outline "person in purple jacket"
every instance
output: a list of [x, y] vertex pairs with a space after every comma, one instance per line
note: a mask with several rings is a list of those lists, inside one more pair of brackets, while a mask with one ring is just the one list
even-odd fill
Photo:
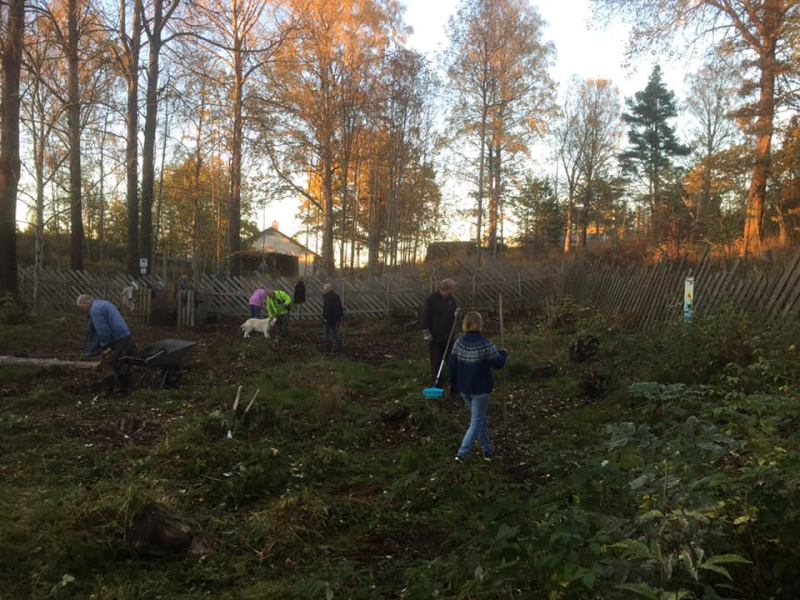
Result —
[[261, 319], [261, 314], [262, 306], [267, 295], [266, 289], [263, 286], [259, 286], [253, 293], [250, 298], [249, 301], [250, 314], [251, 318]]
[[463, 319], [462, 329], [464, 333], [454, 344], [448, 363], [451, 385], [459, 390], [464, 403], [471, 413], [471, 421], [457, 454], [456, 460], [464, 459], [468, 454], [476, 440], [480, 443], [484, 457], [490, 457], [494, 451], [489, 435], [487, 423], [487, 414], [490, 395], [493, 389], [493, 380], [492, 369], [499, 369], [504, 367], [507, 357], [506, 349], [497, 350], [493, 343], [482, 335], [482, 318], [479, 312], [468, 312]]

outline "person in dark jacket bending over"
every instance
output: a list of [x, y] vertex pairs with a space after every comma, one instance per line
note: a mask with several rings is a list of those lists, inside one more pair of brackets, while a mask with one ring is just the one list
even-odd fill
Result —
[[342, 342], [339, 336], [338, 331], [340, 325], [343, 317], [343, 309], [340, 297], [334, 292], [331, 284], [327, 283], [323, 285], [323, 316], [325, 343], [325, 352], [330, 352], [332, 348], [332, 339], [336, 341], [336, 351], [340, 351], [342, 347]]
[[304, 304], [306, 300], [306, 287], [304, 282], [302, 279], [298, 279], [295, 283], [294, 290], [294, 296], [293, 300], [294, 304], [298, 307], [297, 314], [299, 319], [300, 309], [300, 305]]
[[130, 366], [122, 359], [130, 349], [130, 342], [131, 332], [117, 308], [110, 302], [93, 298], [92, 296], [83, 294], [77, 297], [77, 305], [80, 310], [86, 313], [88, 320], [85, 339], [85, 352], [87, 356], [101, 355], [101, 370], [108, 393], [113, 393], [117, 388], [121, 394], [126, 392], [129, 384]]
[[488, 459], [493, 453], [493, 447], [488, 433], [487, 414], [490, 395], [493, 389], [492, 369], [499, 369], [504, 367], [507, 357], [506, 349], [497, 350], [493, 343], [482, 335], [482, 318], [479, 312], [468, 312], [463, 319], [463, 334], [455, 343], [449, 359], [449, 373], [451, 384], [458, 388], [464, 403], [471, 413], [470, 425], [463, 439], [456, 456], [457, 460], [465, 458], [476, 440], [480, 443], [484, 456]]
[[428, 344], [429, 350], [431, 377], [435, 387], [442, 387], [437, 375], [441, 361], [449, 356], [453, 341], [448, 346], [448, 341], [457, 316], [458, 310], [453, 294], [455, 287], [455, 282], [451, 279], [444, 279], [439, 285], [439, 290], [429, 295], [421, 311], [421, 319], [424, 339]]

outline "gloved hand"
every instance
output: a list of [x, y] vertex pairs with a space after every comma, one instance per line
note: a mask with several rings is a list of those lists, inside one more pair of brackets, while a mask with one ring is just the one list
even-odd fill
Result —
[[432, 335], [429, 330], [424, 330], [423, 333], [423, 337], [425, 342], [429, 342], [432, 341]]

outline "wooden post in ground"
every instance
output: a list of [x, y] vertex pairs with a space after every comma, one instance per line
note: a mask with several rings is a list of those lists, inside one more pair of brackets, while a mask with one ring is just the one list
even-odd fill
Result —
[[386, 282], [387, 280], [387, 301], [386, 308], [387, 318], [391, 317], [391, 278], [387, 276]]
[[[503, 425], [504, 429], [507, 429], [507, 401], [505, 368], [504, 366], [501, 373], [503, 404]], [[499, 296], [499, 311], [500, 325], [501, 349], [505, 349], [504, 324], [503, 297], [502, 292]]]
[[474, 274], [473, 273], [472, 280], [472, 288], [471, 299], [471, 303], [474, 308], [475, 305], [475, 299], [476, 283], [476, 279]]
[[345, 297], [346, 284], [344, 278], [342, 281], [342, 292], [341, 296], [342, 308], [342, 313], [343, 311], [342, 318], [340, 324], [340, 330], [341, 328], [340, 337], [344, 343], [345, 327], [345, 316], [346, 296]]

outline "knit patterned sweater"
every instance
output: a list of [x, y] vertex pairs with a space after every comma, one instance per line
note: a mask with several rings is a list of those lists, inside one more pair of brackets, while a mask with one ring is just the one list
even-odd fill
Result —
[[505, 365], [507, 357], [506, 350], [498, 351], [492, 342], [479, 333], [467, 333], [458, 338], [453, 347], [448, 363], [451, 386], [466, 394], [483, 394], [490, 393], [493, 389], [493, 378], [491, 369], [500, 369]]

